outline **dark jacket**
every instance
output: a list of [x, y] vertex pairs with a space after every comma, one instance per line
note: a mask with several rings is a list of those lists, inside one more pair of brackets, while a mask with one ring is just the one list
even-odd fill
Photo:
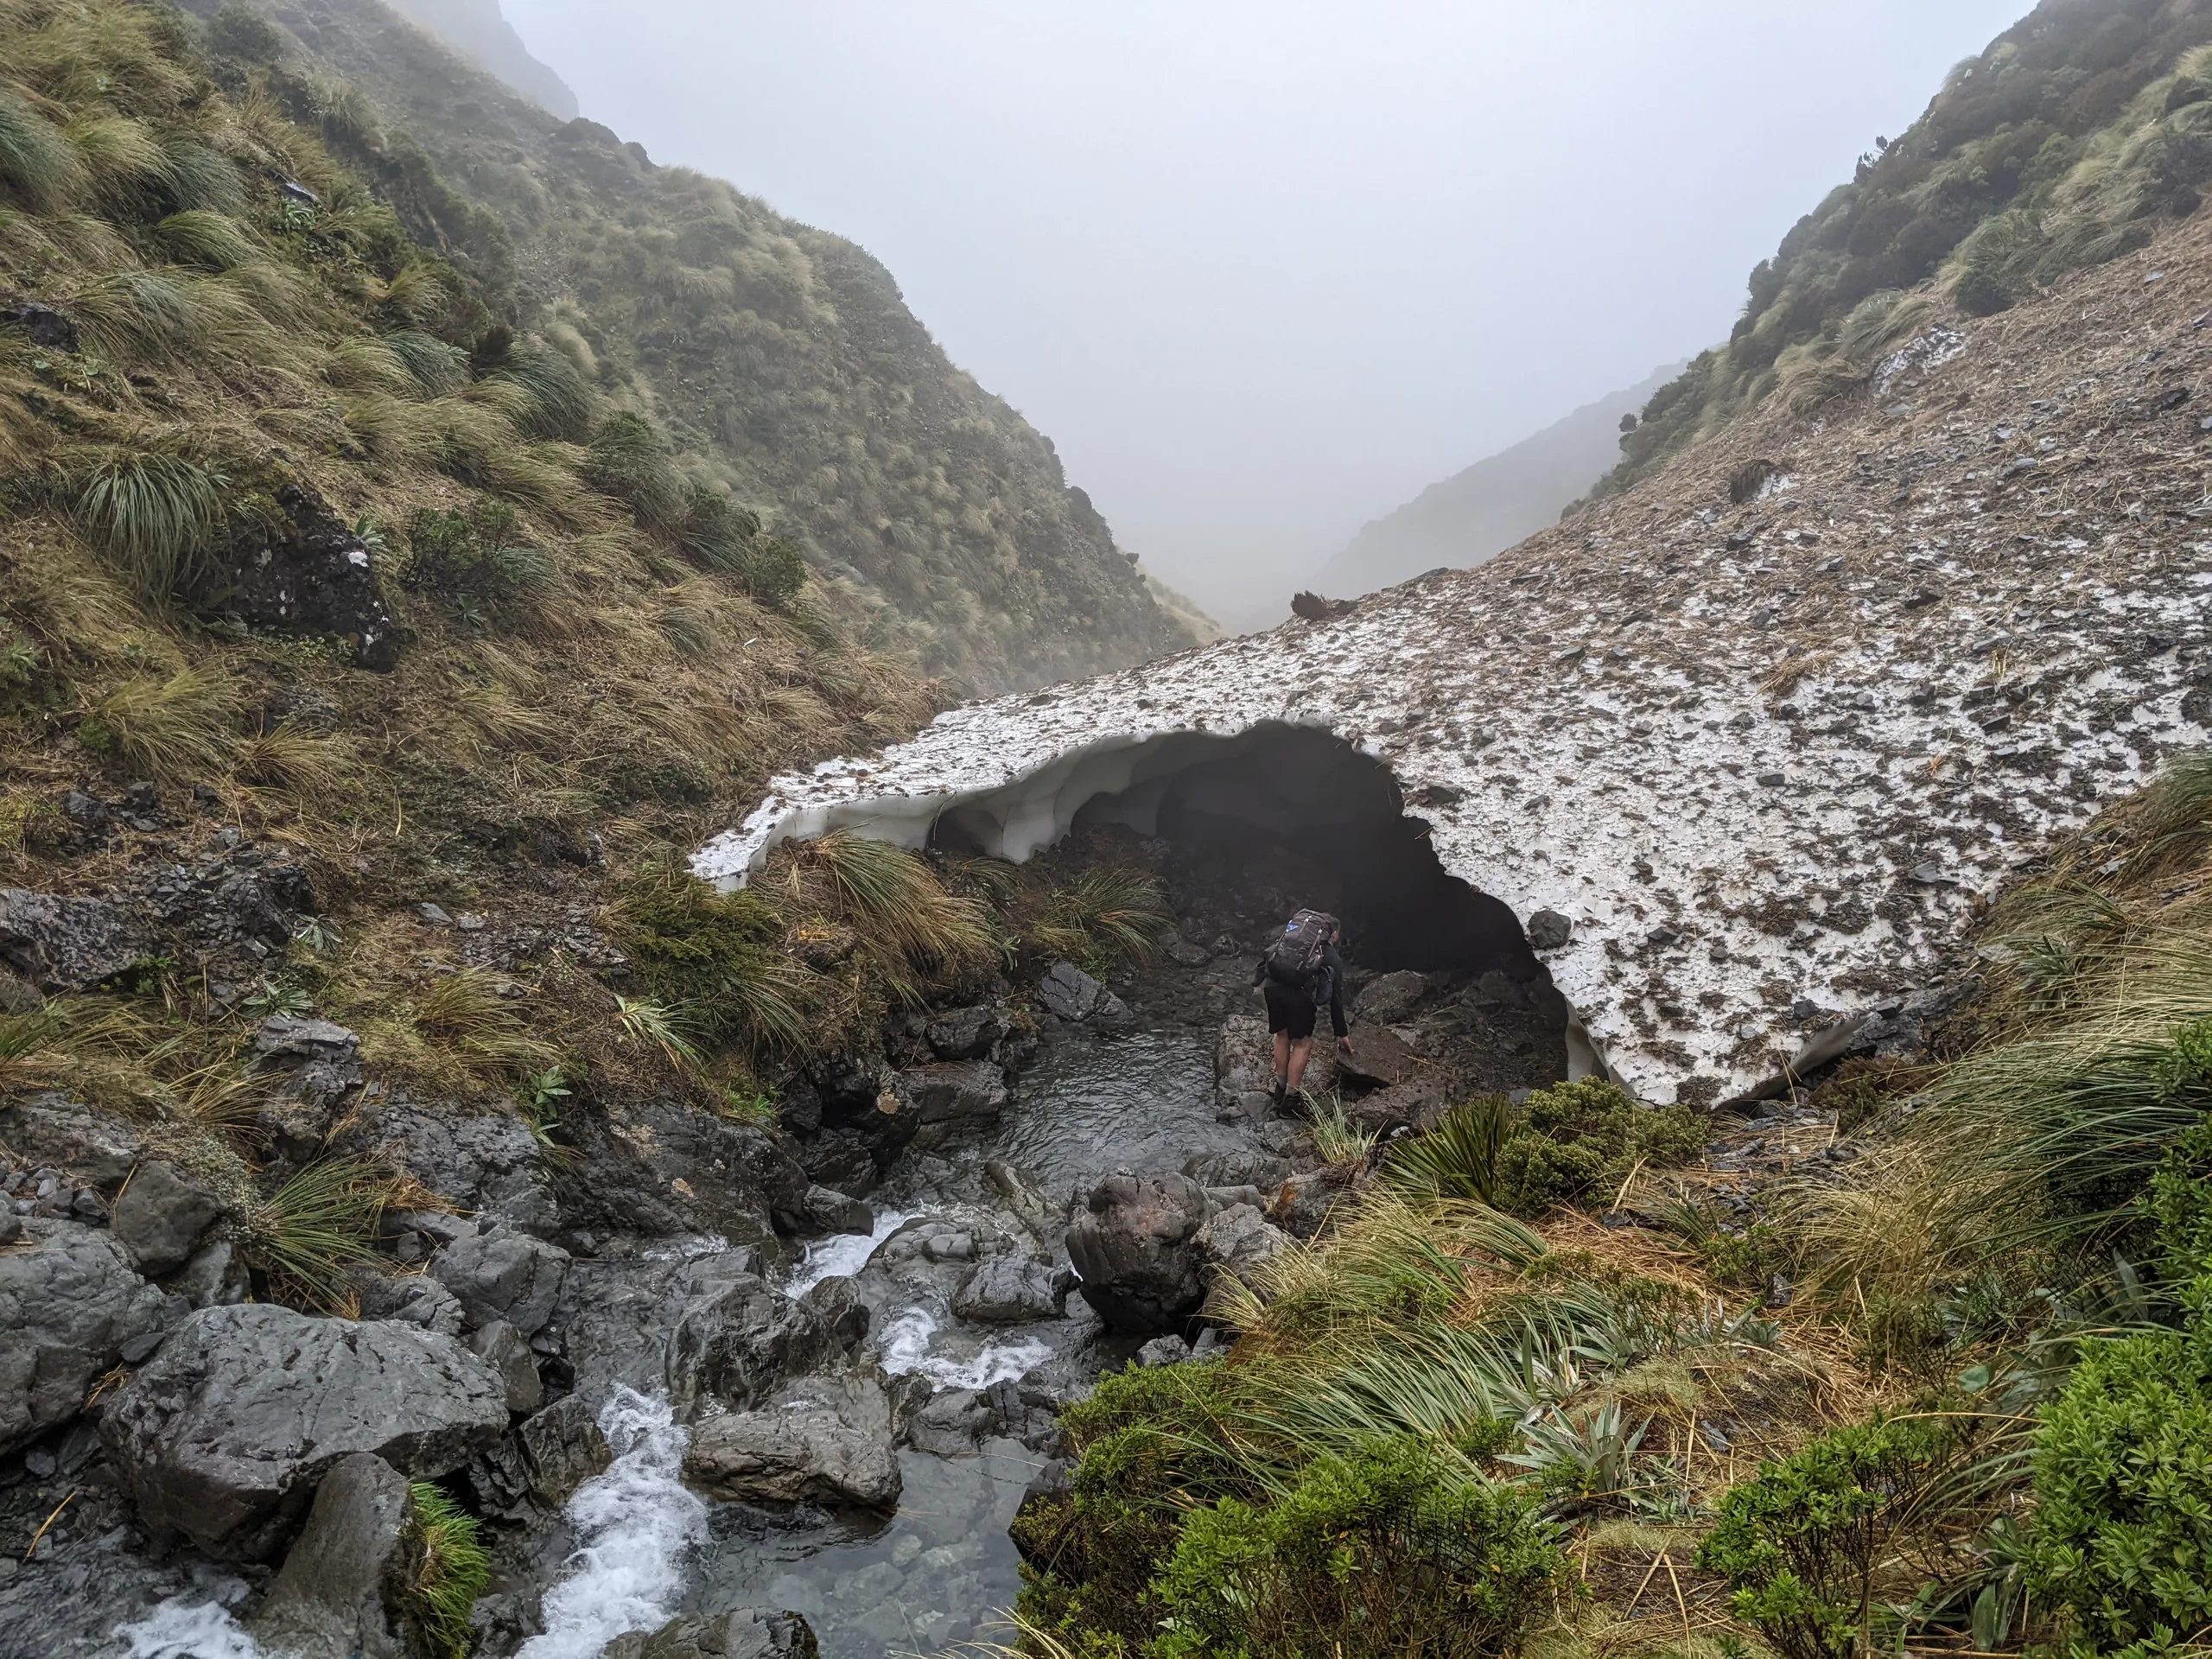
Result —
[[[1344, 963], [1339, 952], [1333, 944], [1326, 947], [1320, 972], [1320, 983], [1309, 992], [1306, 987], [1278, 980], [1278, 983], [1301, 995], [1309, 995], [1318, 1007], [1326, 1001], [1335, 1036], [1341, 1038], [1348, 1034], [1348, 1024], [1343, 1004]], [[1263, 956], [1256, 965], [1253, 985], [1260, 986], [1270, 979], [1268, 958]]]

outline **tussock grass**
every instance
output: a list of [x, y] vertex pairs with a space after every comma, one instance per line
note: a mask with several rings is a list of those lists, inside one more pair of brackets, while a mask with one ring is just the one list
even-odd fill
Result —
[[478, 1522], [434, 1482], [411, 1482], [405, 1540], [409, 1554], [408, 1598], [433, 1649], [443, 1659], [467, 1659], [475, 1643], [471, 1618], [476, 1603], [491, 1584], [491, 1560], [480, 1539]]
[[327, 798], [346, 787], [357, 772], [354, 745], [344, 737], [318, 734], [289, 722], [240, 743], [237, 753], [237, 772], [242, 781], [260, 787], [281, 791], [305, 801]]
[[347, 1277], [353, 1268], [376, 1262], [373, 1242], [390, 1192], [389, 1178], [365, 1159], [334, 1158], [311, 1166], [288, 1181], [245, 1217], [244, 1242], [246, 1255], [291, 1297], [328, 1311], [343, 1306], [350, 1295]]
[[137, 775], [164, 779], [227, 776], [236, 752], [232, 728], [238, 705], [236, 689], [219, 671], [192, 664], [165, 677], [143, 676], [123, 683], [98, 702], [78, 729], [86, 746], [119, 759]]
[[1107, 868], [1088, 870], [1049, 896], [1042, 921], [1033, 929], [1033, 940], [1042, 950], [1082, 961], [1097, 963], [1150, 961], [1173, 921], [1160, 880], [1146, 871]]
[[70, 458], [63, 488], [81, 534], [111, 559], [126, 580], [149, 599], [164, 599], [194, 575], [208, 540], [221, 520], [224, 475], [173, 447], [138, 448], [116, 447], [94, 450]]

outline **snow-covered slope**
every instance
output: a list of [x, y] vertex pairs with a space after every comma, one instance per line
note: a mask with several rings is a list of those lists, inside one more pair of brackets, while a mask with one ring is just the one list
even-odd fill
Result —
[[1231, 640], [1103, 678], [953, 709], [906, 745], [778, 782], [754, 815], [698, 854], [702, 874], [740, 880], [776, 839], [845, 824], [918, 845], [938, 812], [964, 803], [1013, 858], [1051, 840], [1090, 794], [1122, 787], [1166, 734], [1236, 734], [1272, 721], [1324, 727], [1389, 764], [1448, 869], [1527, 918], [1549, 908], [1573, 921], [1571, 938], [1542, 954], [1613, 1073], [1649, 1099], [1709, 1099], [1771, 1073], [1803, 1040], [1809, 1002], [1838, 1013], [1891, 1005], [1925, 978], [1974, 902], [2046, 841], [2142, 781], [2175, 747], [2202, 743], [2212, 678], [2212, 472], [2194, 388], [2212, 350], [2212, 272], [2203, 227], [2189, 226], [2142, 256], [2071, 280], [2058, 295], [1993, 319], [1934, 325], [1856, 391], [1796, 416], [1777, 409], [1681, 460], [1635, 490], [1474, 570], [1430, 577], [1374, 595], [1343, 619]]

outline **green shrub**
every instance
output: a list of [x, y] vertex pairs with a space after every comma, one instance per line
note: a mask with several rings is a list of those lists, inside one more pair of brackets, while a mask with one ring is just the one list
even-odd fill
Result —
[[700, 1042], [710, 1047], [729, 1043], [793, 1050], [805, 1047], [812, 1024], [806, 973], [778, 948], [782, 924], [771, 906], [750, 887], [726, 893], [674, 867], [652, 866], [640, 871], [619, 886], [613, 908], [613, 935], [661, 1005], [683, 1010]]
[[1454, 1109], [1431, 1134], [1404, 1143], [1392, 1154], [1393, 1174], [1401, 1185], [1446, 1197], [1471, 1198], [1518, 1215], [1538, 1217], [1560, 1205], [1609, 1201], [1639, 1165], [1652, 1169], [1687, 1161], [1702, 1154], [1707, 1138], [1703, 1120], [1690, 1107], [1646, 1108], [1612, 1084], [1591, 1078], [1533, 1093], [1516, 1116], [1502, 1096], [1487, 1096]]
[[690, 502], [666, 444], [658, 431], [641, 416], [619, 410], [605, 417], [592, 435], [583, 475], [594, 487], [628, 505], [640, 526], [668, 531], [678, 524]]
[[1783, 1659], [1842, 1659], [1859, 1652], [1873, 1610], [1890, 1587], [1879, 1577], [1922, 1493], [1957, 1467], [1966, 1436], [1953, 1419], [1905, 1419], [1847, 1428], [1821, 1437], [1781, 1463], [1764, 1465], [1757, 1478], [1732, 1489], [1721, 1499], [1717, 1522], [1699, 1548], [1697, 1565], [1729, 1580], [1735, 1617], [1757, 1626]]
[[798, 596], [806, 580], [806, 564], [797, 545], [780, 537], [767, 534], [754, 540], [742, 566], [742, 579], [749, 593], [770, 607], [779, 609], [789, 606]]
[[479, 1523], [435, 1484], [417, 1481], [410, 1484], [409, 1514], [404, 1536], [409, 1555], [408, 1599], [416, 1620], [439, 1659], [466, 1659], [474, 1645], [470, 1616], [490, 1580], [489, 1558], [479, 1535]]
[[221, 7], [207, 24], [207, 40], [210, 49], [218, 54], [250, 63], [272, 64], [283, 54], [283, 37], [277, 29], [249, 6], [231, 3]]
[[1980, 269], [1971, 269], [1962, 275], [1952, 289], [1953, 297], [1961, 308], [1972, 317], [1986, 317], [2009, 308], [2014, 302], [2014, 296], [2000, 279]]
[[454, 598], [465, 620], [481, 620], [486, 607], [494, 613], [526, 611], [560, 581], [559, 564], [549, 551], [518, 541], [519, 521], [514, 509], [487, 495], [480, 499], [466, 512], [419, 508], [410, 520], [408, 533], [410, 557], [405, 575], [409, 585]]
[[1552, 1610], [1553, 1588], [1565, 1580], [1565, 1560], [1524, 1494], [1488, 1484], [1414, 1438], [1382, 1440], [1348, 1458], [1322, 1457], [1309, 1465], [1291, 1491], [1272, 1503], [1228, 1499], [1192, 1516], [1154, 1592], [1165, 1611], [1162, 1633], [1149, 1649], [1160, 1659], [1236, 1654], [1253, 1659], [1383, 1659], [1383, 1656], [1488, 1656], [1509, 1650]]

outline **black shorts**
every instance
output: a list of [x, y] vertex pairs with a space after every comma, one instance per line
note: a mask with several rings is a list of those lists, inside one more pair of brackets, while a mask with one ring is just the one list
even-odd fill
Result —
[[1286, 1033], [1294, 1041], [1309, 1040], [1314, 1034], [1319, 1011], [1313, 1000], [1297, 988], [1270, 979], [1262, 983], [1271, 1033]]

